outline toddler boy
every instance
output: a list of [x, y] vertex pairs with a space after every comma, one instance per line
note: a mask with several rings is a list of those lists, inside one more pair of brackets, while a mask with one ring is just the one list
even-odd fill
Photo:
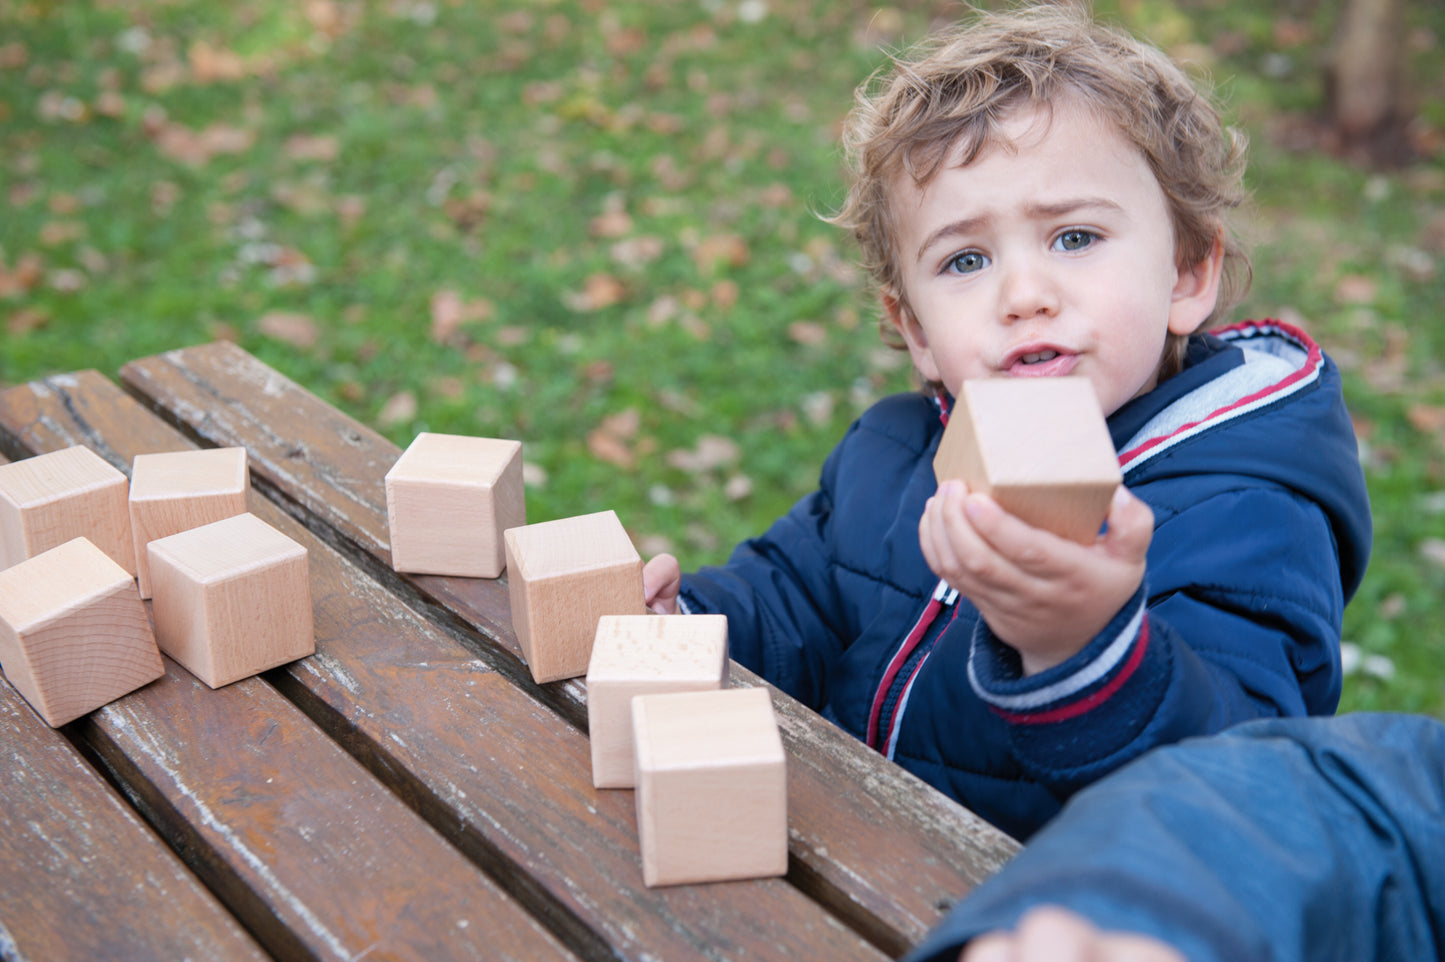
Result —
[[[1332, 713], [1340, 695], [1339, 633], [1344, 605], [1362, 578], [1371, 539], [1368, 500], [1336, 369], [1304, 332], [1277, 322], [1242, 323], [1207, 334], [1248, 285], [1249, 263], [1225, 223], [1241, 196], [1242, 143], [1179, 68], [1156, 50], [1062, 5], [976, 16], [861, 88], [844, 135], [855, 176], [836, 223], [854, 233], [881, 298], [885, 329], [909, 351], [926, 389], [885, 399], [863, 414], [826, 461], [818, 489], [722, 565], [682, 577], [676, 559], [659, 555], [644, 570], [647, 599], [653, 610], [726, 613], [733, 657], [1009, 832], [1024, 838], [1049, 818], [1070, 793], [1153, 747], [1259, 716]], [[955, 394], [968, 377], [1085, 377], [1105, 411], [1125, 479], [1097, 542], [1082, 546], [1029, 526], [956, 481], [937, 486], [931, 464]]]

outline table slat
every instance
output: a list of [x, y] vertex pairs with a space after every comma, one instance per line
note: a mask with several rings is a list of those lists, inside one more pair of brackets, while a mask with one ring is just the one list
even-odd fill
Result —
[[[226, 910], [144, 824], [60, 732], [50, 728], [9, 684], [0, 680], [0, 739], [5, 761], [0, 766], [0, 898], [0, 956], [20, 962], [85, 962], [102, 957], [122, 962], [151, 962], [156, 959], [206, 958], [223, 962], [259, 962], [267, 957]], [[177, 915], [187, 920], [185, 927], [171, 924]]]

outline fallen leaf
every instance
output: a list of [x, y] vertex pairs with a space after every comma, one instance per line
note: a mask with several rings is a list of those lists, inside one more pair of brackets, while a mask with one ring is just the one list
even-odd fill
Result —
[[417, 399], [414, 393], [408, 390], [402, 390], [390, 397], [383, 405], [377, 417], [378, 423], [384, 427], [394, 427], [410, 421], [416, 417], [419, 407]]
[[37, 103], [38, 112], [41, 118], [48, 122], [61, 122], [80, 123], [87, 119], [89, 112], [87, 105], [76, 97], [52, 90], [42, 94]]
[[304, 15], [313, 28], [328, 36], [334, 37], [340, 34], [344, 26], [344, 21], [340, 7], [334, 0], [307, 0], [304, 6]]
[[589, 227], [592, 236], [602, 238], [618, 238], [626, 236], [632, 229], [633, 224], [632, 219], [623, 208], [618, 207], [605, 211], [591, 220]]
[[217, 154], [238, 154], [249, 150], [255, 141], [255, 132], [246, 129], [222, 124], [213, 124], [200, 131], [194, 131], [180, 124], [164, 123], [155, 135], [157, 146], [164, 155], [178, 162], [195, 167], [203, 166]]
[[789, 206], [792, 202], [793, 195], [791, 190], [786, 184], [778, 183], [773, 183], [763, 190], [760, 199], [764, 206], [774, 208], [781, 208]]
[[245, 61], [233, 51], [214, 47], [205, 41], [198, 40], [192, 43], [187, 54], [193, 77], [199, 82], [204, 83], [239, 80], [246, 75]]
[[433, 391], [439, 396], [451, 400], [458, 400], [466, 394], [466, 383], [462, 378], [455, 376], [443, 376], [434, 379], [430, 382]]
[[493, 197], [488, 191], [476, 190], [463, 197], [450, 197], [445, 200], [442, 206], [443, 211], [458, 228], [464, 231], [472, 231], [483, 223], [493, 204]]
[[524, 460], [522, 466], [524, 485], [528, 488], [545, 488], [549, 481], [549, 474], [545, 468], [537, 463]]
[[25, 66], [29, 58], [28, 48], [22, 43], [18, 41], [13, 41], [0, 46], [0, 69], [15, 69]]
[[702, 238], [693, 251], [694, 262], [700, 271], [709, 272], [716, 270], [720, 266], [739, 267], [748, 261], [750, 253], [745, 240], [737, 234], [723, 234]]
[[1426, 539], [1419, 545], [1419, 555], [1426, 561], [1438, 567], [1445, 568], [1445, 539], [1431, 537]]
[[69, 293], [79, 290], [87, 284], [87, 278], [83, 271], [71, 268], [60, 268], [49, 273], [48, 278], [50, 286], [55, 290], [60, 292]]
[[636, 455], [629, 442], [635, 435], [640, 426], [640, 413], [635, 409], [629, 409], [606, 417], [598, 427], [589, 432], [587, 439], [589, 451], [600, 460], [628, 470], [636, 465]]
[[646, 265], [661, 256], [664, 250], [664, 245], [661, 239], [655, 236], [642, 236], [621, 240], [613, 244], [610, 250], [612, 259], [623, 267], [636, 268]]
[[799, 344], [814, 346], [825, 343], [827, 339], [827, 330], [825, 326], [819, 323], [811, 321], [795, 321], [789, 325], [787, 330], [789, 339]]
[[41, 226], [38, 238], [42, 245], [48, 247], [54, 247], [74, 241], [85, 235], [85, 226], [77, 221], [49, 221]]
[[32, 252], [22, 256], [13, 270], [7, 269], [2, 261], [0, 261], [0, 297], [9, 297], [22, 294], [38, 286], [44, 276], [44, 262], [40, 256]]
[[710, 300], [715, 307], [722, 311], [728, 311], [735, 307], [739, 299], [740, 289], [736, 281], [729, 279], [723, 279], [713, 285], [710, 294]]
[[471, 301], [464, 300], [459, 292], [453, 289], [444, 289], [433, 295], [430, 305], [431, 322], [430, 335], [433, 342], [440, 344], [450, 343], [461, 327], [466, 323], [491, 319], [495, 309], [491, 302], [482, 298]]
[[286, 140], [283, 150], [290, 159], [328, 162], [336, 160], [339, 155], [340, 147], [338, 138], [330, 135], [294, 135]]
[[613, 276], [603, 273], [596, 273], [587, 278], [582, 292], [564, 292], [563, 299], [569, 308], [579, 311], [597, 311], [616, 304], [623, 300], [626, 290], [623, 284]]
[[1445, 407], [1420, 404], [1414, 404], [1407, 411], [1407, 419], [1417, 430], [1427, 434], [1433, 434], [1445, 431]]
[[731, 501], [740, 501], [750, 496], [753, 490], [753, 483], [747, 475], [735, 475], [726, 482], [724, 489], [724, 495]]
[[287, 312], [273, 312], [263, 315], [257, 322], [258, 329], [267, 336], [302, 349], [309, 349], [315, 346], [319, 339], [319, 330], [315, 321], [307, 315]]
[[39, 308], [31, 307], [25, 307], [11, 314], [6, 321], [6, 331], [13, 336], [22, 336], [30, 332], [44, 327], [50, 320], [48, 313]]
[[799, 404], [808, 422], [816, 426], [822, 426], [829, 422], [833, 415], [835, 403], [832, 393], [828, 391], [818, 391], [804, 396]]
[[98, 96], [93, 107], [97, 114], [114, 120], [124, 115], [126, 108], [126, 99], [116, 90], [104, 90]]
[[303, 216], [310, 216], [322, 213], [331, 209], [333, 202], [329, 194], [323, 186], [312, 182], [299, 182], [277, 181], [270, 188], [271, 197], [288, 210]]
[[1350, 304], [1367, 304], [1373, 302], [1377, 294], [1378, 288], [1377, 282], [1371, 278], [1361, 275], [1347, 275], [1340, 278], [1334, 289], [1334, 297], [1340, 302]]
[[336, 199], [335, 210], [343, 225], [349, 228], [355, 226], [365, 214], [367, 205], [365, 199], [358, 195], [345, 195]]
[[614, 366], [611, 361], [604, 359], [599, 359], [587, 363], [582, 370], [583, 377], [591, 385], [598, 386], [610, 383], [614, 376]]
[[726, 437], [715, 435], [703, 435], [692, 450], [677, 450], [669, 453], [665, 459], [667, 464], [690, 473], [701, 473], [732, 464], [738, 460], [741, 452], [736, 442]]

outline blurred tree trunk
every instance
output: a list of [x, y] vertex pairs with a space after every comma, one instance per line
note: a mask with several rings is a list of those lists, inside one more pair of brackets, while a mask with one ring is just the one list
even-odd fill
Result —
[[1406, 0], [1343, 0], [1326, 70], [1326, 97], [1333, 134], [1342, 153], [1376, 164], [1403, 163], [1408, 153], [1406, 130], [1412, 112], [1406, 102], [1404, 8]]

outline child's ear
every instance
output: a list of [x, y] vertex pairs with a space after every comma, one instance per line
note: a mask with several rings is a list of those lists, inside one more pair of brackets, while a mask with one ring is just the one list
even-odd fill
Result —
[[891, 288], [884, 288], [880, 294], [881, 304], [885, 315], [906, 343], [916, 369], [926, 382], [937, 382], [941, 380], [924, 330], [902, 296]]
[[1181, 265], [1172, 295], [1168, 326], [1170, 333], [1180, 336], [1187, 336], [1195, 332], [1209, 317], [1217, 304], [1222, 280], [1223, 258], [1223, 242], [1221, 236], [1217, 236], [1208, 255], [1195, 265]]

